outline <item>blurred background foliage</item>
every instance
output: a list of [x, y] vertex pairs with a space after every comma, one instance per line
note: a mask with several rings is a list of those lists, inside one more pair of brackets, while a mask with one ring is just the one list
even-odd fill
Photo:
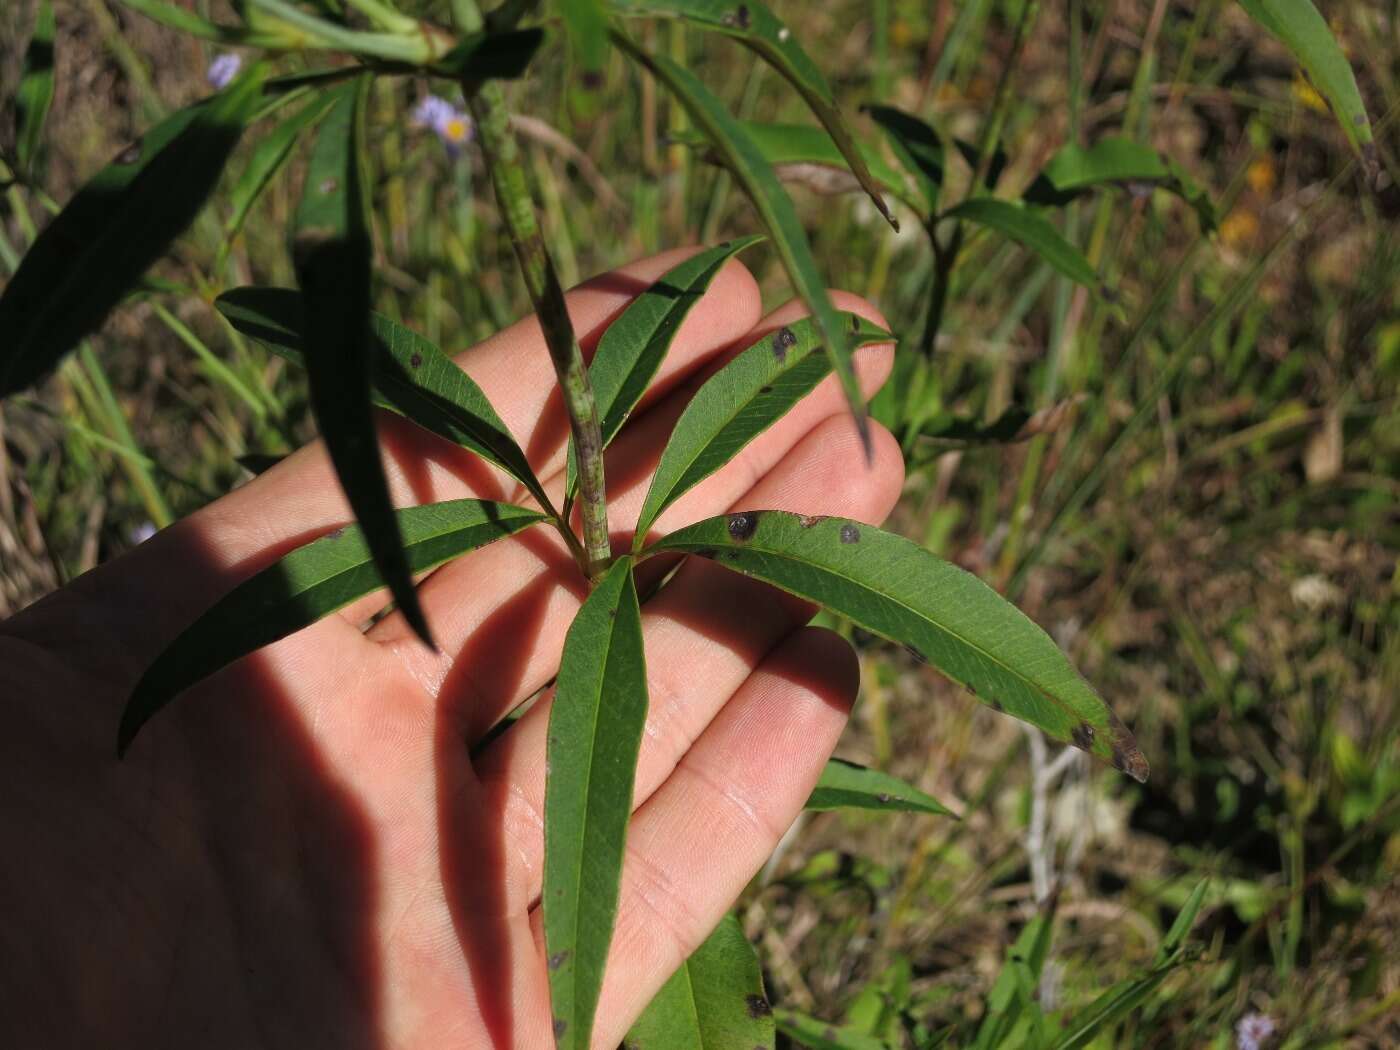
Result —
[[[1147, 786], [1075, 760], [1057, 762], [1013, 722], [997, 718], [902, 652], [862, 636], [866, 687], [841, 754], [902, 776], [962, 812], [963, 821], [834, 813], [802, 820], [740, 906], [776, 1002], [892, 1048], [975, 1032], [1006, 951], [1055, 885], [1056, 939], [1038, 990], [1041, 1008], [1075, 1005], [1150, 965], [1166, 927], [1201, 877], [1210, 877], [1194, 961], [1165, 979], [1134, 1018], [1098, 1036], [1098, 1046], [1228, 1047], [1243, 1015], [1268, 1015], [1275, 1047], [1400, 1046], [1400, 574], [1400, 166], [1389, 119], [1400, 99], [1400, 10], [1392, 0], [1320, 5], [1347, 52], [1378, 128], [1379, 181], [1351, 176], [1348, 141], [1286, 51], [1231, 2], [1067, 0], [1043, 5], [1014, 71], [998, 193], [1015, 197], [1065, 141], [1124, 136], [1152, 145], [1208, 191], [1221, 219], [1211, 235], [1187, 202], [1163, 192], [1097, 191], [1056, 214], [1113, 291], [1099, 302], [1002, 238], [971, 239], [957, 267], [933, 359], [917, 354], [934, 259], [910, 213], [898, 235], [839, 181], [796, 170], [795, 196], [830, 284], [870, 296], [905, 340], [896, 376], [874, 407], [904, 443], [911, 471], [893, 527], [994, 583], [1055, 636], [1135, 732], [1154, 769]], [[244, 462], [288, 452], [312, 432], [302, 379], [231, 332], [207, 303], [228, 286], [293, 283], [283, 233], [298, 193], [296, 169], [267, 193], [230, 251], [220, 254], [227, 203], [208, 208], [150, 285], [38, 391], [8, 401], [0, 418], [0, 617], [249, 478]], [[510, 92], [549, 239], [566, 283], [653, 251], [752, 232], [753, 215], [728, 178], [687, 145], [685, 114], [614, 57], [596, 96], [570, 91], [559, 39]], [[428, 86], [399, 78], [376, 84], [377, 308], [447, 347], [465, 347], [523, 314], [526, 300], [473, 150], [452, 158], [435, 137], [403, 119]], [[1010, 53], [1020, 0], [837, 0], [774, 5], [821, 64], [863, 140], [884, 149], [863, 103], [896, 105], [964, 141], [978, 141]], [[213, 50], [103, 0], [56, 3], [56, 96], [32, 187], [0, 188], [0, 272], [6, 275], [48, 210], [161, 115], [204, 94]], [[749, 120], [810, 123], [801, 101], [749, 52], [671, 24], [642, 29]], [[36, 4], [13, 0], [0, 9], [0, 99], [14, 93]], [[1043, 410], [1039, 435], [990, 444], [981, 425]], [[789, 293], [771, 248], [745, 254], [773, 305]], [[973, 172], [954, 156], [946, 178], [964, 186]], [[199, 290], [200, 297], [162, 295], [160, 280]], [[0, 119], [0, 150], [14, 150], [10, 115]]]

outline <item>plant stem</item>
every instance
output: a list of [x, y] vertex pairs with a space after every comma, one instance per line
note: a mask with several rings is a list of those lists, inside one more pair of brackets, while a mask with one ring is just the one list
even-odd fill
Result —
[[[564, 399], [578, 461], [585, 575], [592, 581], [598, 578], [611, 559], [605, 491], [603, 448], [595, 398], [553, 262], [540, 231], [502, 90], [495, 81], [469, 82], [462, 84], [474, 119], [503, 220], [509, 232], [533, 306], [537, 312]], [[474, 0], [453, 0], [453, 14], [459, 31], [465, 35], [479, 31], [483, 20]]]

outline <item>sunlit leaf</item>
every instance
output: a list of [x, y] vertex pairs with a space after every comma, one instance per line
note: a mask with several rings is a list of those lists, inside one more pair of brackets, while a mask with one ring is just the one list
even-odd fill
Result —
[[54, 93], [54, 48], [55, 20], [52, 0], [43, 0], [37, 10], [33, 32], [25, 53], [21, 77], [15, 98], [17, 134], [16, 139], [16, 157], [21, 171], [30, 172], [36, 158]]
[[779, 1007], [774, 1010], [775, 1021], [778, 1029], [810, 1050], [895, 1050], [885, 1042], [877, 1037], [852, 1027], [832, 1024], [787, 1008]]
[[[371, 368], [371, 398], [376, 405], [396, 413], [495, 464], [519, 481], [545, 507], [549, 501], [520, 447], [479, 386], [441, 350], [420, 335], [382, 315], [371, 312], [369, 324], [375, 347]], [[237, 330], [304, 368], [304, 317], [300, 295], [296, 290], [272, 288], [240, 288], [221, 295], [214, 304]]]
[[1004, 200], [983, 197], [968, 200], [944, 214], [948, 218], [965, 220], [996, 231], [1029, 248], [1060, 273], [1098, 294], [1101, 285], [1092, 266], [1080, 251], [1062, 236], [1049, 221], [1036, 212]]
[[771, 510], [754, 510], [709, 519], [681, 529], [659, 540], [648, 552], [680, 551], [709, 557], [730, 568], [826, 606], [865, 629], [901, 644], [974, 693], [982, 702], [1040, 728], [1054, 739], [1068, 742], [1107, 760], [1139, 781], [1146, 779], [1148, 766], [1127, 728], [1116, 718], [1046, 633], [982, 581], [909, 541], [865, 524], [844, 519], [808, 517]]
[[1054, 920], [1052, 911], [1039, 911], [1025, 926], [1007, 952], [1006, 958], [988, 996], [985, 1015], [970, 1050], [994, 1050], [1005, 1045], [1005, 1041], [1024, 1011], [1036, 1008], [1035, 1000], [1038, 986], [1053, 936]]
[[172, 115], [125, 149], [85, 185], [37, 238], [0, 297], [0, 398], [27, 387], [48, 372], [84, 336], [95, 329], [194, 218], [217, 183], [225, 163], [261, 99], [263, 68], [259, 63], [214, 97]]
[[432, 644], [400, 539], [374, 425], [370, 389], [372, 342], [370, 335], [371, 249], [368, 214], [370, 186], [367, 171], [364, 119], [372, 76], [364, 73], [339, 92], [318, 133], [294, 223], [293, 255], [305, 313], [304, 346], [311, 406], [335, 470], [382, 574], [405, 620], [425, 643]]
[[[353, 601], [384, 587], [360, 528], [349, 525], [297, 549], [231, 590], [175, 639], [141, 676], [123, 713], [119, 737], [119, 753], [125, 751], [138, 731], [152, 716], [190, 686], [240, 658], [308, 626]], [[421, 573], [463, 554], [530, 527], [543, 519], [541, 513], [507, 504], [465, 499], [400, 510], [398, 517], [410, 570]]]
[[543, 890], [543, 923], [556, 1046], [562, 1050], [588, 1050], [616, 912], [636, 766], [647, 709], [647, 690], [639, 605], [630, 557], [615, 562], [584, 603], [566, 636], [547, 734]]
[[688, 112], [695, 125], [702, 130], [760, 214], [793, 285], [814, 316], [865, 445], [870, 448], [869, 431], [861, 392], [851, 363], [851, 348], [791, 201], [763, 154], [724, 105], [687, 70], [663, 56], [647, 53], [622, 33], [613, 33], [617, 44], [663, 82]]
[[886, 811], [908, 811], [951, 816], [956, 815], [932, 797], [909, 784], [881, 771], [834, 758], [829, 760], [805, 808], [814, 811], [825, 811], [852, 808]]
[[[821, 337], [814, 319], [804, 318], [768, 334], [734, 358], [703, 385], [684, 410], [659, 461], [637, 522], [636, 541], [639, 548], [659, 514], [689, 489], [727, 463], [751, 441], [789, 411], [831, 371], [830, 361], [818, 352]], [[878, 326], [853, 314], [840, 314], [853, 344], [859, 346], [891, 341], [892, 336]]]
[[727, 914], [718, 927], [663, 986], [624, 1039], [623, 1050], [722, 1050], [732, 1047], [742, 1050], [771, 1050], [775, 1041], [775, 1025], [764, 989], [759, 962], [736, 917]]
[[1068, 1026], [1051, 1046], [1051, 1050], [1078, 1050], [1089, 1045], [1101, 1030], [1121, 1020], [1128, 1014], [1142, 1005], [1183, 962], [1179, 959], [1159, 965], [1139, 978], [1118, 983], [1085, 1008], [1075, 1012]]

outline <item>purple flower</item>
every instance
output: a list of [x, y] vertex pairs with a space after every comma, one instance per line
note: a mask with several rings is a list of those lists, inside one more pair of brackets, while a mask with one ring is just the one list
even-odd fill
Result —
[[158, 530], [154, 523], [147, 521], [133, 528], [130, 534], [130, 539], [133, 545], [144, 543], [156, 534]]
[[238, 73], [242, 65], [241, 55], [231, 52], [218, 55], [210, 64], [206, 74], [206, 79], [209, 85], [217, 90], [221, 90], [227, 86]]
[[412, 115], [412, 123], [432, 130], [443, 143], [449, 155], [455, 158], [473, 137], [474, 128], [470, 117], [443, 98], [433, 95], [428, 95], [422, 99], [414, 109]]
[[1276, 1025], [1273, 1019], [1262, 1013], [1251, 1013], [1246, 1015], [1236, 1024], [1237, 1050], [1260, 1050], [1275, 1032]]

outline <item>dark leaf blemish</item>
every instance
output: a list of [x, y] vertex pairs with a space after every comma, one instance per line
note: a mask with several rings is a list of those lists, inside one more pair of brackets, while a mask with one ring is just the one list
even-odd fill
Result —
[[768, 394], [772, 392], [773, 388], [771, 385], [766, 385], [760, 388], [760, 393], [764, 394]]
[[1087, 723], [1081, 723], [1072, 730], [1071, 739], [1075, 746], [1085, 751], [1092, 751], [1095, 734], [1093, 726]]
[[136, 163], [140, 159], [141, 153], [141, 140], [138, 139], [121, 151], [115, 159], [115, 163], [122, 165], [128, 165]]
[[347, 526], [342, 526], [327, 534], [326, 539], [333, 541], [340, 539], [347, 532]]
[[696, 551], [695, 554], [700, 557], [714, 559], [717, 555], [717, 551], [713, 548], [704, 548]]
[[759, 995], [748, 995], [745, 1001], [749, 1016], [756, 1019], [771, 1015], [772, 1007], [764, 997]]
[[886, 793], [879, 793], [876, 797], [879, 802], [883, 804], [889, 804], [893, 797]]
[[860, 542], [860, 533], [858, 528], [854, 525], [849, 523], [842, 526], [840, 532], [840, 539], [843, 544], [854, 544]]
[[421, 354], [415, 352], [411, 357], [410, 360], [411, 367], [415, 368], [415, 369], [421, 366], [423, 359]]
[[567, 1028], [567, 1022], [563, 1019], [555, 1018], [553, 1022], [553, 1033], [556, 1041], [562, 1038]]
[[571, 953], [567, 948], [550, 956], [547, 962], [549, 970], [556, 971], [567, 961]]
[[744, 542], [752, 538], [756, 530], [758, 522], [758, 512], [742, 512], [728, 516], [728, 531], [731, 538], [738, 542]]
[[751, 17], [747, 5], [740, 4], [732, 13], [727, 13], [720, 18], [724, 24], [747, 30], [751, 24]]
[[921, 663], [927, 663], [928, 660], [924, 653], [916, 647], [905, 643], [904, 648], [907, 653], [917, 661]]
[[790, 328], [782, 327], [774, 334], [771, 345], [774, 355], [780, 363], [784, 361], [788, 350], [797, 344], [797, 338]]

